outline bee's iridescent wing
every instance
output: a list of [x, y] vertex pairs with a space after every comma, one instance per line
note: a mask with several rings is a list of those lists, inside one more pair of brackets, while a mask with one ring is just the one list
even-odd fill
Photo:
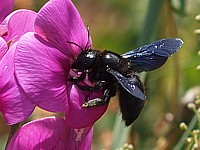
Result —
[[114, 76], [123, 88], [133, 96], [141, 100], [145, 100], [146, 98], [146, 97], [143, 91], [137, 86], [138, 82], [139, 81], [135, 82], [132, 80], [135, 78], [128, 78], [124, 76], [118, 72], [114, 70], [110, 69], [108, 69], [107, 72], [108, 72]]
[[134, 50], [128, 52], [121, 55], [123, 58], [128, 59], [132, 62], [133, 66], [133, 69], [138, 72], [146, 71], [150, 71], [156, 69], [160, 67], [167, 61], [168, 57], [175, 53], [179, 50], [183, 43], [184, 42], [180, 39], [176, 38], [170, 38], [168, 39], [162, 39], [149, 44], [145, 45]]

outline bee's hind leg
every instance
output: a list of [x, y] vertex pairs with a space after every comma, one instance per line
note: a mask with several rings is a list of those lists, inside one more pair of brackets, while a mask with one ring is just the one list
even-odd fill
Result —
[[109, 89], [106, 89], [101, 97], [102, 98], [95, 98], [84, 102], [82, 106], [83, 107], [88, 108], [86, 107], [91, 107], [104, 105], [108, 103], [111, 97], [111, 94]]

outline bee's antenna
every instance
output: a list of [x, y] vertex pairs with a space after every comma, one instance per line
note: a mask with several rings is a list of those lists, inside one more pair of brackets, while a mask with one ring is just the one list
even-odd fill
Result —
[[88, 45], [90, 42], [90, 36], [89, 29], [89, 25], [87, 25], [88, 36], [88, 40], [84, 49], [79, 45], [77, 43], [69, 41], [65, 41], [68, 42], [66, 43], [73, 44], [79, 47], [82, 51], [87, 50]]
[[81, 46], [74, 42], [68, 41], [66, 41], [67, 43], [76, 45], [77, 46], [83, 51], [83, 48]]
[[88, 45], [90, 42], [90, 34], [89, 30], [90, 28], [88, 24], [87, 26], [88, 36], [88, 40], [85, 47], [85, 51], [87, 49]]

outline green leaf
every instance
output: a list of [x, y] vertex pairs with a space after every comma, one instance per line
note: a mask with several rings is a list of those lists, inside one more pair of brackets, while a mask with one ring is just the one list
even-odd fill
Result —
[[112, 146], [112, 150], [114, 150], [118, 148], [122, 147], [123, 144], [126, 143], [127, 138], [130, 132], [131, 127], [129, 126], [130, 127], [125, 127], [124, 122], [120, 121], [122, 120], [121, 118], [121, 114], [120, 116], [117, 112], [117, 114], [114, 125], [113, 134], [113, 138], [114, 140]]
[[139, 41], [139, 45], [141, 45], [149, 43], [149, 42], [152, 38], [155, 33], [157, 24], [157, 20], [158, 20], [161, 8], [162, 8], [163, 0], [150, 0], [149, 3], [148, 8], [144, 22]]

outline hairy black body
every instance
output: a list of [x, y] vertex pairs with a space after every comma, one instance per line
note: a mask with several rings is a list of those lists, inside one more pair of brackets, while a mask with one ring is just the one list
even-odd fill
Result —
[[[85, 101], [82, 107], [88, 108], [89, 107], [99, 106], [109, 102], [110, 98], [116, 95], [116, 92], [119, 91], [119, 101], [120, 109], [122, 114], [122, 118], [125, 122], [125, 125], [128, 126], [134, 122], [140, 114], [145, 102], [145, 98], [146, 98], [143, 85], [137, 74], [143, 71], [150, 71], [158, 68], [164, 64], [168, 58], [180, 48], [183, 42], [179, 39], [163, 39], [153, 43], [143, 46], [135, 50], [133, 50], [124, 54], [120, 55], [116, 53], [106, 50], [102, 52], [97, 50], [88, 49], [82, 50], [82, 51], [75, 60], [72, 66], [74, 70], [82, 74], [78, 77], [73, 77], [68, 80], [78, 85], [81, 90], [92, 91], [103, 91], [102, 97], [97, 97], [97, 98]], [[96, 82], [96, 85], [92, 87], [88, 86], [83, 86], [78, 84], [86, 78], [86, 74], [91, 82]], [[68, 42], [74, 44], [76, 43]]]

